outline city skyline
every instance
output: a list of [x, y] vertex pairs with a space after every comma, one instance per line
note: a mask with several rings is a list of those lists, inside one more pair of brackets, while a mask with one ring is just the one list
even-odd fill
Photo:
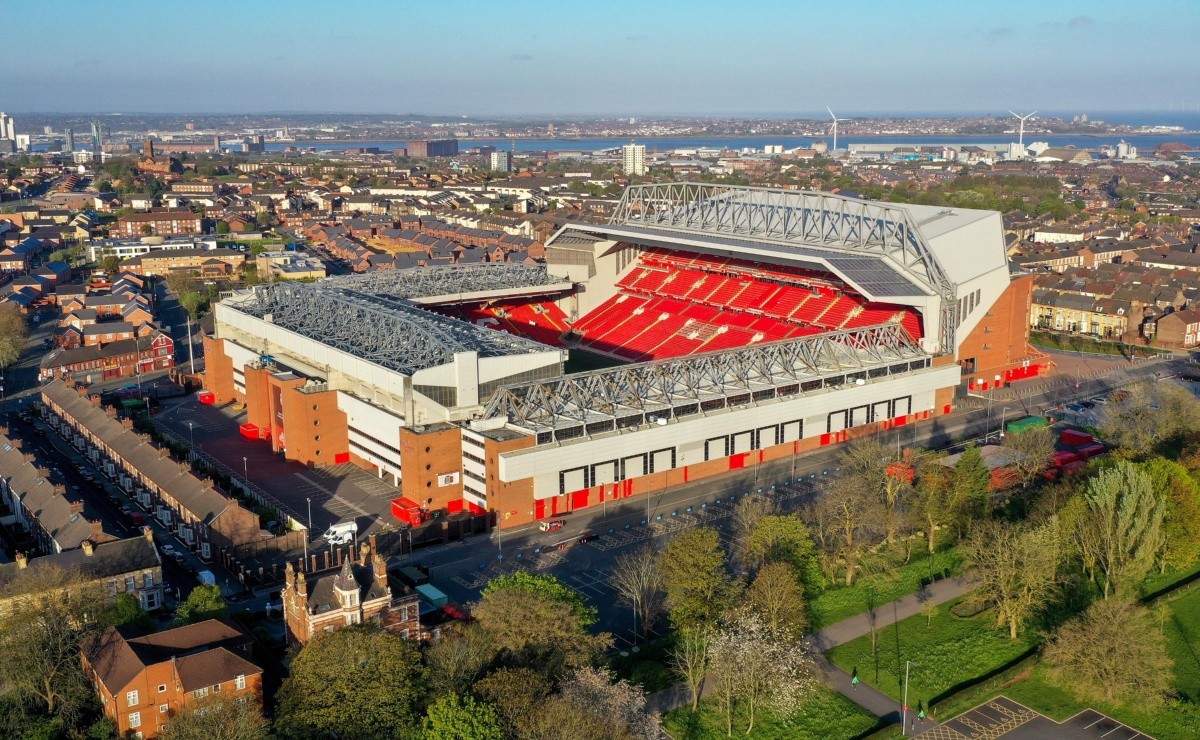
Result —
[[[194, 113], [329, 112], [506, 115], [814, 115], [828, 104], [841, 115], [982, 112], [1006, 108], [1110, 111], [1192, 109], [1200, 106], [1200, 61], [1188, 54], [1188, 42], [1200, 28], [1200, 13], [1188, 2], [1161, 3], [1154, 15], [1137, 15], [1118, 2], [1063, 2], [1050, 7], [1022, 0], [962, 17], [961, 6], [948, 2], [880, 6], [851, 2], [824, 16], [810, 7], [774, 2], [758, 4], [736, 17], [726, 3], [665, 3], [642, 9], [623, 2], [594, 7], [572, 3], [523, 6], [523, 14], [468, 1], [415, 6], [354, 2], [332, 17], [323, 4], [302, 0], [291, 4], [210, 2], [206, 16], [220, 31], [193, 30], [172, 21], [173, 11], [149, 2], [127, 2], [117, 14], [80, 1], [58, 5], [74, 27], [89, 29], [59, 55], [14, 58], [0, 83], [2, 107], [17, 112], [133, 111]], [[6, 9], [13, 28], [37, 28], [52, 20], [39, 5], [28, 4]], [[166, 31], [142, 34], [114, 56], [112, 43], [137, 22], [166, 24]], [[1153, 56], [1137, 39], [1155, 38]]]

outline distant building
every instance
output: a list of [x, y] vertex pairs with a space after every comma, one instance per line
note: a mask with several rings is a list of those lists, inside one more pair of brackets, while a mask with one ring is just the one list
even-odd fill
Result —
[[512, 169], [512, 151], [493, 151], [490, 155], [490, 170], [497, 171], [510, 172]]
[[239, 702], [253, 701], [260, 706], [262, 698], [262, 669], [251, 661], [253, 639], [232, 623], [220, 620], [208, 620], [140, 637], [129, 637], [114, 627], [85, 641], [82, 652], [84, 672], [94, 684], [105, 715], [114, 723], [121, 737], [155, 738], [178, 710], [193, 702], [213, 696]]
[[632, 143], [622, 146], [623, 164], [623, 170], [626, 175], [631, 175], [640, 176], [646, 173], [645, 159], [646, 146]]
[[1138, 155], [1136, 147], [1122, 140], [1121, 139], [1116, 148], [1116, 159], [1136, 159]]
[[0, 139], [4, 139], [12, 141], [16, 141], [15, 128], [15, 120], [4, 112], [0, 112]]
[[426, 140], [408, 141], [406, 148], [409, 157], [418, 158], [440, 157], [457, 156], [459, 152], [457, 139], [447, 139], [445, 140]]
[[118, 219], [115, 236], [128, 238], [146, 235], [163, 236], [172, 236], [202, 233], [202, 216], [188, 209], [178, 209], [125, 215]]
[[73, 129], [67, 127], [65, 134], [64, 152], [71, 153], [75, 151], [75, 145]]

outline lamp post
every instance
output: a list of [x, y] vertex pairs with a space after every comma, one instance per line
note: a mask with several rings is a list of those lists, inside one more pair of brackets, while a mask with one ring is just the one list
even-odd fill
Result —
[[305, 564], [305, 570], [308, 570], [308, 543], [311, 536], [312, 525], [311, 510], [311, 497], [306, 497], [308, 517], [308, 527], [305, 534], [304, 542]]
[[905, 672], [905, 679], [903, 695], [902, 710], [902, 735], [907, 736], [907, 718], [908, 704], [907, 699], [909, 680], [909, 670], [910, 666], [916, 664], [912, 661], [906, 659]]
[[245, 486], [247, 490], [247, 495], [249, 492], [249, 485], [248, 468], [247, 457], [243, 455], [244, 473], [244, 480]]
[[194, 449], [195, 449], [194, 436], [194, 422], [189, 420], [188, 423], [190, 444], [189, 453], [189, 460], [194, 460], [195, 456]]
[[998, 431], [998, 435], [1001, 442], [1003, 441], [1005, 434], [1005, 427], [1006, 413], [1009, 407], [1005, 406], [1002, 409], [1002, 413], [999, 427]]

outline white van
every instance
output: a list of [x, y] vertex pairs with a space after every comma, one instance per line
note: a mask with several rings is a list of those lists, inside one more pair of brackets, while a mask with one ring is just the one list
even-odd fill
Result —
[[216, 578], [212, 572], [208, 570], [201, 570], [195, 575], [201, 585], [209, 586], [213, 586], [217, 585]]
[[324, 534], [323, 538], [333, 545], [339, 545], [351, 543], [355, 541], [357, 530], [357, 523], [353, 520], [334, 523]]

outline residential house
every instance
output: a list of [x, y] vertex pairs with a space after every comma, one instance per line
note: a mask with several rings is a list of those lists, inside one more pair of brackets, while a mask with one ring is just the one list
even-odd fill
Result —
[[1155, 321], [1155, 334], [1157, 344], [1168, 347], [1185, 348], [1196, 347], [1200, 342], [1200, 309], [1191, 308], [1164, 314]]
[[114, 724], [120, 737], [156, 738], [175, 714], [192, 703], [214, 696], [237, 702], [253, 702], [261, 708], [262, 696], [262, 669], [253, 662], [253, 639], [233, 623], [214, 619], [138, 637], [113, 627], [85, 641], [81, 652], [84, 672], [96, 689], [104, 713]]

